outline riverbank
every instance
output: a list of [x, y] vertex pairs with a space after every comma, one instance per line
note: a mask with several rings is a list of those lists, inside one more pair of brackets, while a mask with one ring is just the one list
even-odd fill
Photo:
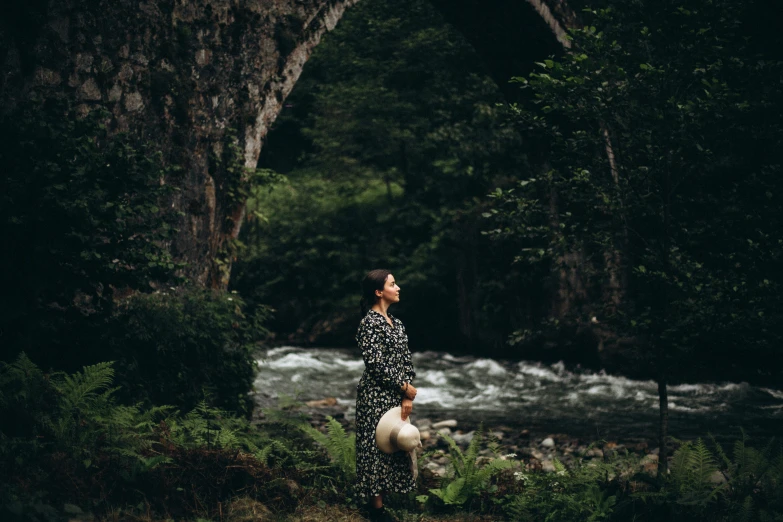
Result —
[[[570, 468], [577, 462], [602, 461], [622, 457], [628, 457], [639, 461], [640, 469], [655, 475], [657, 468], [659, 449], [655, 441], [644, 437], [629, 437], [621, 439], [589, 439], [571, 434], [533, 430], [505, 424], [487, 424], [449, 418], [433, 418], [411, 415], [411, 421], [420, 431], [423, 447], [420, 453], [428, 455], [424, 467], [434, 477], [446, 477], [448, 470], [449, 438], [465, 451], [477, 435], [481, 440], [478, 456], [488, 458], [513, 455], [523, 468], [530, 471], [556, 472], [556, 461]], [[300, 405], [300, 413], [317, 429], [325, 431], [329, 417], [337, 420], [347, 432], [355, 431], [352, 408], [332, 397], [305, 402]], [[264, 413], [260, 410], [255, 413], [255, 423], [263, 425], [265, 421]], [[670, 457], [678, 444], [672, 442], [669, 453]]]

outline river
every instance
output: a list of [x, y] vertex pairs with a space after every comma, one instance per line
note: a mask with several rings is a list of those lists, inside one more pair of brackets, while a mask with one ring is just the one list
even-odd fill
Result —
[[[533, 433], [561, 433], [592, 440], [633, 440], [656, 438], [659, 412], [656, 383], [567, 367], [561, 363], [548, 365], [534, 362], [513, 362], [474, 357], [456, 357], [446, 353], [422, 352], [413, 354], [418, 394], [414, 404], [414, 417], [435, 419], [454, 418], [468, 424], [502, 425], [529, 430]], [[754, 440], [783, 434], [783, 391], [740, 383], [695, 383], [669, 386], [670, 434], [678, 438], [691, 439], [711, 433], [721, 440], [735, 439], [740, 435], [740, 426]], [[287, 396], [303, 401], [333, 397], [347, 408], [346, 417], [350, 419], [354, 410], [355, 388], [364, 368], [360, 351], [351, 349], [277, 347], [259, 355], [255, 399], [260, 406], [275, 405], [280, 397]]]

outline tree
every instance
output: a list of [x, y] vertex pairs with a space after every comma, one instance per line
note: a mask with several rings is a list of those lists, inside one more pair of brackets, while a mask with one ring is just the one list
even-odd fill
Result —
[[[455, 349], [503, 343], [511, 309], [502, 305], [515, 290], [495, 268], [508, 264], [505, 252], [489, 254], [490, 244], [480, 233], [479, 222], [487, 191], [527, 167], [518, 132], [507, 122], [502, 95], [465, 39], [427, 3], [378, 1], [360, 4], [344, 17], [339, 27], [318, 47], [271, 135], [260, 164], [286, 174], [291, 185], [278, 187], [272, 194], [259, 190], [252, 207], [268, 221], [251, 221], [243, 238], [250, 249], [237, 266], [235, 289], [277, 308], [277, 328], [282, 333], [294, 333], [299, 339], [344, 344], [352, 341], [358, 298], [358, 283], [366, 270], [377, 265], [393, 268], [406, 296], [399, 309], [413, 338], [426, 347]], [[307, 289], [322, 288], [315, 295]]]
[[560, 60], [545, 60], [539, 72], [517, 80], [536, 95], [532, 108], [517, 107], [521, 126], [526, 133], [545, 137], [552, 170], [520, 183], [514, 189], [497, 192], [494, 213], [500, 224], [491, 235], [514, 242], [521, 248], [520, 262], [530, 266], [548, 263], [553, 271], [574, 268], [564, 260], [578, 253], [577, 271], [583, 286], [583, 301], [565, 321], [590, 326], [605, 345], [615, 344], [614, 356], [623, 360], [627, 372], [652, 374], [659, 384], [660, 410], [660, 471], [666, 470], [667, 383], [678, 379], [737, 378], [772, 381], [780, 377], [781, 367], [769, 365], [783, 335], [780, 302], [781, 283], [776, 267], [783, 253], [780, 206], [774, 196], [781, 191], [780, 164], [781, 124], [769, 114], [779, 114], [783, 101], [780, 83], [781, 63], [758, 55], [741, 22], [749, 6], [724, 1], [694, 0], [687, 2], [617, 3], [585, 13], [589, 26], [572, 33], [574, 47]]

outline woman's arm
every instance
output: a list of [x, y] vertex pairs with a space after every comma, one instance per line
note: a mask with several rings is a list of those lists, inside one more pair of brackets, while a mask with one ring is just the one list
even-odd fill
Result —
[[402, 399], [401, 404], [401, 419], [405, 421], [412, 411], [413, 405], [413, 401], [409, 399]]

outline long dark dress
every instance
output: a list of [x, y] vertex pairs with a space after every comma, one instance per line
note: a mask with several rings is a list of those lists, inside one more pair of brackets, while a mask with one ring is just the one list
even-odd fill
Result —
[[414, 480], [410, 467], [410, 458], [407, 453], [399, 451], [392, 454], [385, 454], [377, 448], [375, 440], [375, 428], [382, 415], [392, 408], [400, 405], [403, 397], [401, 390], [404, 382], [411, 382], [415, 376], [408, 347], [408, 340], [402, 322], [389, 314], [393, 326], [378, 312], [370, 310], [360, 323], [356, 338], [364, 359], [365, 369], [357, 388], [356, 417], [356, 441], [357, 493], [362, 496], [375, 496], [385, 492], [407, 493], [414, 488]]

